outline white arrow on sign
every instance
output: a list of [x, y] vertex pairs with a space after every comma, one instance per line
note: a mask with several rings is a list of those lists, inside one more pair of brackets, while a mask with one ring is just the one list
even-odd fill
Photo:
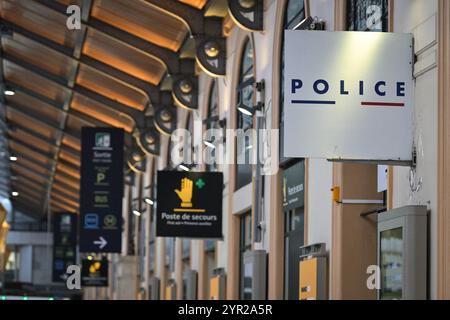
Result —
[[100, 235], [99, 240], [92, 242], [96, 245], [99, 245], [99, 248], [102, 249], [107, 245], [107, 241], [101, 236]]

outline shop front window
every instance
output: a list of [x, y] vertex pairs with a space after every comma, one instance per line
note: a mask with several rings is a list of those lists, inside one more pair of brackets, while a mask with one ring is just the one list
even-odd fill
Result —
[[388, 32], [388, 0], [347, 0], [347, 31], [363, 31], [384, 32]]
[[251, 212], [248, 212], [240, 216], [240, 225], [241, 229], [240, 240], [240, 281], [241, 293], [240, 295], [242, 300], [247, 300], [251, 299], [252, 295], [252, 276], [248, 269], [248, 264], [245, 270], [246, 266], [244, 263], [244, 257], [245, 253], [251, 251], [252, 247], [252, 221]]
[[[220, 129], [219, 120], [218, 96], [217, 81], [213, 81], [210, 89], [208, 105], [207, 116], [207, 123], [206, 130], [215, 129]], [[208, 150], [206, 162], [206, 167], [207, 171], [212, 172], [217, 171], [216, 154], [216, 149], [209, 147], [212, 150]], [[218, 141], [210, 141], [208, 136], [208, 141], [214, 144]]]
[[252, 179], [251, 151], [252, 147], [252, 140], [250, 132], [253, 127], [253, 116], [246, 111], [254, 108], [254, 98], [255, 92], [254, 85], [255, 81], [254, 74], [254, 52], [252, 44], [249, 38], [247, 38], [242, 55], [239, 78], [239, 82], [237, 88], [237, 109], [239, 110], [237, 113], [237, 129], [242, 129], [242, 134], [236, 138], [236, 154], [237, 158], [235, 191], [251, 183]]
[[[287, 2], [286, 7], [285, 19], [283, 29], [286, 30], [295, 30], [299, 23], [304, 20], [306, 16], [305, 7], [305, 2], [302, 0], [291, 0]], [[284, 151], [284, 32], [283, 36], [281, 48], [281, 52], [280, 71], [281, 69], [280, 82], [280, 129], [279, 134], [280, 138], [279, 149], [280, 165], [286, 164], [290, 159], [283, 157]]]

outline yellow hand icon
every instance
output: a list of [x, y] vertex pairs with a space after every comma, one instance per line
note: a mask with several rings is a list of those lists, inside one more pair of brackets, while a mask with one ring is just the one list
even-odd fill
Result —
[[193, 181], [187, 178], [183, 178], [181, 182], [181, 191], [177, 189], [173, 191], [175, 191], [182, 202], [180, 207], [187, 208], [191, 208], [192, 206], [192, 202], [193, 185]]

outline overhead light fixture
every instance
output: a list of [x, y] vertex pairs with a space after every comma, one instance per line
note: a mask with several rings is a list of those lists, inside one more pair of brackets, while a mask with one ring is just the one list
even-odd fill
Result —
[[140, 148], [145, 154], [154, 156], [158, 156], [160, 151], [160, 134], [154, 126], [154, 117], [147, 117], [145, 121], [147, 122], [145, 127], [141, 129], [136, 137], [136, 141]]
[[182, 170], [187, 171], [187, 172], [191, 170], [186, 166], [182, 164], [181, 163], [178, 167]]
[[141, 212], [139, 212], [139, 211], [135, 209], [134, 211], [133, 209], [133, 214], [139, 217], [140, 215], [141, 217]]
[[10, 156], [9, 160], [10, 158], [10, 161], [15, 162], [19, 159], [15, 156]]
[[146, 203], [151, 206], [154, 205], [154, 201], [153, 200], [149, 198], [146, 198], [144, 199], [145, 203]]
[[19, 192], [15, 191], [14, 191], [10, 194], [14, 197], [18, 197], [19, 196]]
[[239, 4], [242, 8], [249, 9], [253, 8], [255, 6], [256, 2], [255, 0], [239, 0]]
[[204, 144], [209, 147], [213, 149], [217, 148], [216, 147], [211, 141], [205, 140], [204, 139]]
[[253, 109], [245, 107], [238, 107], [237, 109], [242, 113], [248, 116], [253, 116], [254, 112]]
[[219, 45], [217, 41], [209, 41], [205, 43], [204, 48], [205, 54], [210, 58], [215, 58], [219, 55], [220, 51]]
[[184, 94], [188, 94], [192, 92], [193, 88], [193, 86], [192, 82], [187, 79], [183, 79], [183, 80], [179, 82], [179, 86], [182, 93]]
[[5, 95], [9, 96], [13, 96], [15, 95], [15, 91], [11, 89], [6, 89], [4, 92]]

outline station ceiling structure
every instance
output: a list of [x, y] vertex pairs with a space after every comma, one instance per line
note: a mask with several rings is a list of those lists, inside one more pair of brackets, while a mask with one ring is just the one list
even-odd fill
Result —
[[200, 69], [215, 77], [225, 76], [226, 46], [227, 31], [235, 23], [247, 29], [261, 29], [262, 1], [192, 0], [0, 0], [0, 28], [1, 35], [0, 80], [4, 94], [0, 97], [4, 112], [3, 117], [9, 154], [18, 158], [9, 164], [9, 177], [0, 177], [0, 184], [9, 184], [9, 189], [18, 191], [20, 196], [14, 199], [14, 206], [24, 212], [42, 217], [50, 210], [76, 212], [78, 208], [80, 172], [81, 128], [87, 126], [111, 126], [123, 128], [126, 134], [126, 152], [130, 159], [139, 160], [147, 155], [159, 155], [159, 138], [161, 134], [170, 134], [176, 127], [176, 107], [197, 109], [197, 76]]

